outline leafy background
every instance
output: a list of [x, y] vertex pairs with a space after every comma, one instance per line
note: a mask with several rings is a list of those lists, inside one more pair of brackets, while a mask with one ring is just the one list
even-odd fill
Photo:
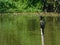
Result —
[[32, 12], [37, 11], [41, 11], [41, 7], [42, 5], [41, 0], [0, 0], [0, 12], [29, 12], [27, 11]]

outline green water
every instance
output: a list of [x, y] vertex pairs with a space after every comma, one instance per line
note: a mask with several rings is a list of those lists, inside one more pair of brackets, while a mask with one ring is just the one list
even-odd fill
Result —
[[39, 22], [38, 18], [37, 20], [38, 16], [26, 15], [25, 16], [21, 15], [16, 15], [18, 16], [14, 15], [2, 15], [0, 19], [2, 20], [0, 23], [1, 23], [0, 26], [1, 24], [0, 29], [0, 45], [41, 45], [41, 41], [40, 34], [39, 25], [38, 27], [39, 23]]
[[60, 45], [60, 38], [59, 40], [60, 36], [59, 33], [60, 35], [60, 17], [47, 17], [46, 22], [47, 20], [46, 24], [45, 33], [45, 45]]
[[[6, 14], [1, 16], [0, 14], [0, 45], [41, 45], [41, 37], [40, 30], [39, 21], [39, 17], [35, 15], [12, 15], [8, 14], [10, 15]], [[60, 43], [60, 34], [59, 36], [60, 32], [60, 18], [56, 17], [44, 17], [44, 18], [46, 22], [45, 31], [45, 36], [44, 34], [45, 40], [45, 45], [60, 45], [59, 41]]]

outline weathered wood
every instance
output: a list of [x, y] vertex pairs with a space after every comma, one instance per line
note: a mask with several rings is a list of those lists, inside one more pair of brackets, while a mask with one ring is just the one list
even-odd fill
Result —
[[42, 30], [43, 29], [39, 29], [41, 30], [41, 37], [42, 45], [44, 45], [44, 36]]

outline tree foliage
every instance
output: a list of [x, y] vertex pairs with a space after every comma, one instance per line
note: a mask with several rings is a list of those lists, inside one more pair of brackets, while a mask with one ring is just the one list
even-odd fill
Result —
[[14, 2], [6, 1], [0, 1], [0, 12], [5, 12], [12, 8], [12, 9], [17, 7], [15, 6]]
[[12, 12], [19, 11], [25, 11], [23, 10], [27, 11], [28, 10], [29, 12], [29, 9], [32, 10], [30, 9], [37, 10], [41, 8], [41, 1], [39, 0], [0, 0], [0, 12], [10, 12], [8, 11]]

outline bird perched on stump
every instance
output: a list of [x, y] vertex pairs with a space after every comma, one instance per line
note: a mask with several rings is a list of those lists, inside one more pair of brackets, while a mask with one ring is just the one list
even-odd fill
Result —
[[45, 21], [44, 21], [42, 16], [40, 16], [40, 27], [42, 30], [44, 36], [44, 31], [45, 25]]

